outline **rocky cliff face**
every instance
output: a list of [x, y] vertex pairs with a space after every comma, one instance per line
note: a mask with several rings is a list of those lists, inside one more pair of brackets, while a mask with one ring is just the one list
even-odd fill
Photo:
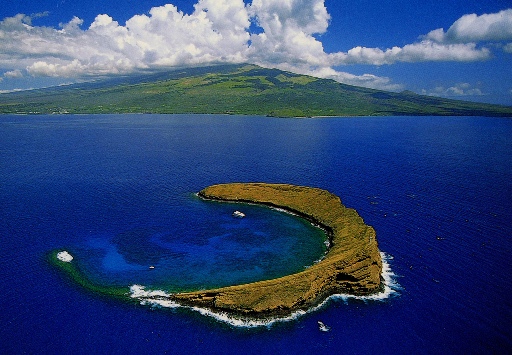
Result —
[[331, 242], [331, 246], [325, 258], [311, 267], [301, 272], [276, 279], [210, 290], [176, 294], [172, 295], [172, 300], [185, 305], [205, 307], [217, 311], [222, 311], [250, 317], [260, 317], [286, 315], [301, 309], [305, 310], [320, 303], [328, 296], [339, 293], [362, 295], [378, 292], [381, 285], [382, 263], [374, 229], [366, 225], [355, 210], [344, 207], [338, 197], [322, 189], [282, 184], [248, 183], [236, 183], [209, 186], [198, 194], [205, 199], [255, 203], [287, 209], [319, 225], [327, 231]]

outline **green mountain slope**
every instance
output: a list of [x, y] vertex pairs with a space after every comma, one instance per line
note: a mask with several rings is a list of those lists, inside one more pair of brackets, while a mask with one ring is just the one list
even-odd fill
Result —
[[9, 93], [0, 95], [0, 113], [140, 113], [219, 113], [265, 115], [289, 117], [331, 116], [402, 115], [467, 115], [490, 116], [512, 116], [512, 107], [444, 99], [419, 95], [410, 92], [396, 93], [369, 89], [342, 84], [334, 81], [295, 74], [274, 69], [267, 69], [252, 65], [224, 65], [176, 70], [163, 73], [125, 77], [89, 83]]

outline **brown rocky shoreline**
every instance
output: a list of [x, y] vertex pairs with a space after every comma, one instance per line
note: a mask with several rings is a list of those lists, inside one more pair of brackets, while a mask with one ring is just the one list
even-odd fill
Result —
[[331, 243], [330, 248], [322, 260], [301, 272], [275, 279], [214, 289], [173, 294], [168, 296], [172, 300], [182, 305], [206, 308], [216, 312], [224, 312], [235, 315], [253, 318], [263, 318], [289, 315], [295, 311], [306, 310], [319, 304], [331, 295], [342, 293], [357, 295], [366, 295], [378, 292], [381, 288], [382, 260], [373, 228], [364, 224], [363, 220], [354, 209], [345, 208], [338, 197], [322, 189], [284, 184], [250, 183], [232, 183], [209, 186], [197, 194], [204, 199], [234, 202], [253, 203], [282, 208], [298, 215], [318, 225], [327, 232]]

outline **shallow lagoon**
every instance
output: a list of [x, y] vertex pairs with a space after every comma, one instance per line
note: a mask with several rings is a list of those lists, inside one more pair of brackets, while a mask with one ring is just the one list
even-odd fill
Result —
[[[191, 194], [190, 199], [183, 201], [185, 205], [167, 209], [168, 222], [157, 225], [150, 224], [124, 231], [114, 235], [89, 235], [83, 237], [84, 243], [74, 248], [73, 255], [77, 257], [82, 271], [98, 284], [122, 286], [138, 284], [155, 289], [175, 291], [207, 289], [258, 281], [282, 276], [301, 271], [323, 257], [327, 249], [325, 232], [302, 220], [285, 213], [258, 206], [204, 201]], [[241, 208], [247, 216], [243, 219], [233, 218], [232, 212]]]
[[[512, 311], [510, 270], [512, 197], [512, 121], [506, 119], [452, 117], [335, 118], [302, 120], [235, 116], [138, 115], [85, 116], [0, 116], [1, 210], [0, 271], [5, 284], [0, 327], [0, 348], [3, 353], [72, 351], [76, 353], [194, 352], [233, 353], [340, 351], [351, 353], [456, 353], [506, 352], [511, 350]], [[376, 230], [381, 250], [391, 256], [390, 264], [402, 288], [400, 295], [382, 302], [339, 300], [298, 320], [257, 329], [236, 329], [188, 311], [156, 309], [125, 303], [92, 294], [76, 286], [46, 262], [47, 252], [57, 248], [71, 250], [93, 278], [123, 284], [136, 274], [139, 280], [161, 286], [170, 269], [178, 275], [173, 283], [185, 288], [240, 281], [303, 268], [323, 254], [322, 234], [293, 217], [254, 206], [253, 219], [232, 220], [232, 206], [200, 202], [193, 194], [209, 184], [232, 181], [282, 182], [321, 187], [339, 195], [346, 206], [354, 208]], [[319, 332], [316, 321], [320, 319], [332, 328], [328, 333]], [[313, 244], [296, 245], [305, 231]], [[182, 259], [190, 263], [181, 269], [169, 262]], [[189, 273], [194, 263], [204, 274]], [[285, 240], [273, 239], [273, 235], [288, 236]]]

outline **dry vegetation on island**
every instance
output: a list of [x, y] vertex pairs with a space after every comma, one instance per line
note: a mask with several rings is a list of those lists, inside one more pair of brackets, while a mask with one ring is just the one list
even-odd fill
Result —
[[286, 315], [301, 309], [305, 310], [320, 303], [330, 295], [340, 293], [363, 295], [378, 292], [381, 286], [382, 261], [373, 228], [364, 224], [362, 219], [355, 210], [344, 207], [338, 197], [322, 189], [282, 184], [250, 183], [233, 183], [211, 186], [198, 193], [201, 197], [212, 200], [253, 203], [282, 208], [299, 215], [324, 228], [329, 235], [331, 246], [324, 259], [304, 271], [276, 279], [210, 290], [173, 294], [171, 298], [181, 304], [208, 308], [215, 311], [222, 311], [250, 317], [262, 317]]

